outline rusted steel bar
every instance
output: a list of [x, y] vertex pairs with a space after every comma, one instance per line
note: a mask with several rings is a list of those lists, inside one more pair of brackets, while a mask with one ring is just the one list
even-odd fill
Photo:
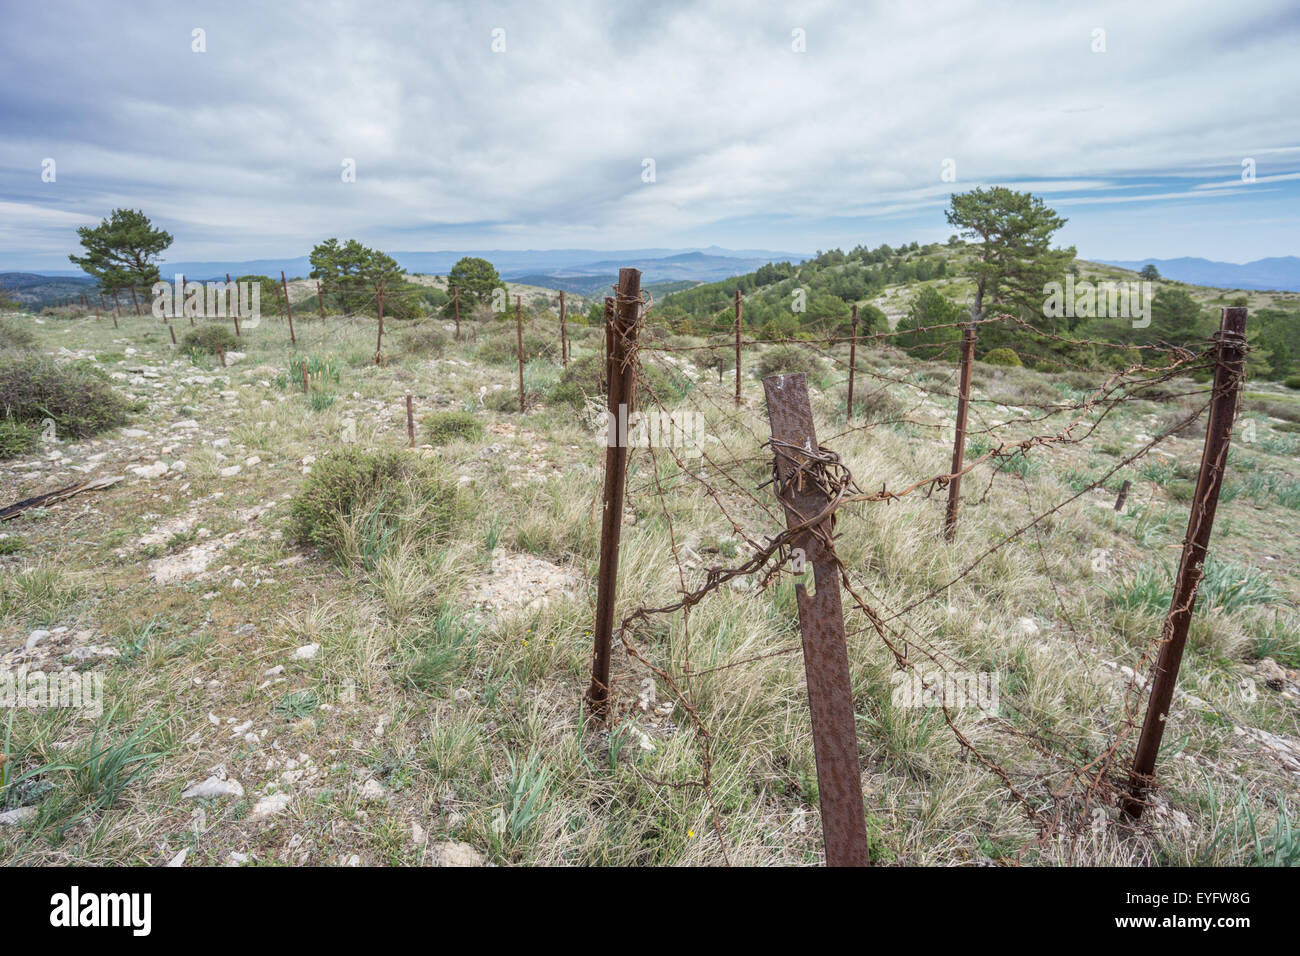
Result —
[[803, 582], [795, 585], [810, 707], [826, 859], [828, 866], [868, 865], [869, 857], [861, 785], [853, 699], [840, 590], [840, 567], [831, 542], [832, 523], [827, 493], [807, 470], [819, 453], [804, 373], [770, 375], [763, 380], [776, 464], [777, 492], [785, 512], [788, 529], [802, 528], [790, 541], [793, 554], [802, 551], [806, 564], [811, 564], [815, 591], [810, 595]]
[[560, 327], [562, 367], [567, 367], [568, 363], [568, 351], [566, 331], [566, 312], [564, 291], [560, 289], [559, 296]]
[[291, 308], [287, 291], [287, 282], [284, 271], [282, 269], [282, 285], [284, 305], [289, 327], [291, 338], [291, 345], [296, 347], [296, 337], [294, 331]]
[[1226, 465], [1232, 429], [1244, 376], [1247, 308], [1235, 307], [1222, 309], [1220, 329], [1216, 335], [1216, 365], [1211, 402], [1201, 465], [1170, 608], [1163, 628], [1161, 644], [1147, 708], [1130, 775], [1129, 791], [1122, 800], [1124, 815], [1133, 820], [1140, 818], [1148, 795], [1155, 782], [1155, 765], [1174, 693], [1177, 676], [1208, 548]]
[[601, 718], [606, 716], [610, 687], [610, 668], [620, 539], [628, 452], [627, 423], [635, 376], [634, 357], [641, 302], [640, 271], [624, 267], [620, 272], [616, 299], [607, 297], [605, 303], [607, 354], [607, 442], [603, 499], [601, 546], [597, 586], [597, 599], [591, 683], [586, 698], [590, 713]]
[[1117, 496], [1114, 508], [1116, 512], [1122, 511], [1126, 502], [1127, 497], [1131, 487], [1131, 481], [1126, 479], [1122, 484]]
[[170, 333], [171, 341], [173, 347], [176, 347], [178, 343], [175, 334], [174, 327], [170, 323], [166, 323]]
[[415, 436], [413, 414], [413, 399], [412, 395], [408, 393], [405, 397], [406, 413], [409, 445], [410, 449], [415, 447]]
[[234, 331], [237, 339], [241, 338], [241, 332], [239, 324], [239, 301], [236, 287], [232, 286], [229, 273], [226, 273], [226, 293], [229, 303], [234, 326]]
[[378, 321], [377, 346], [375, 356], [375, 364], [378, 366], [382, 364], [382, 340], [384, 328], [384, 287], [382, 282], [376, 288], [376, 293]]
[[741, 290], [737, 289], [735, 295], [735, 399], [735, 405], [740, 406], [742, 401], [741, 384], [742, 371], [741, 366], [742, 310], [742, 297]]
[[959, 506], [961, 478], [960, 473], [963, 467], [963, 462], [972, 369], [976, 336], [976, 330], [973, 324], [963, 329], [962, 346], [962, 360], [957, 411], [949, 493], [945, 518], [944, 537], [951, 541], [955, 534]]
[[460, 316], [458, 296], [458, 287], [453, 286], [453, 301], [455, 321], [455, 332], [457, 345], [461, 340]]
[[856, 359], [856, 349], [858, 334], [858, 310], [855, 303], [852, 307], [852, 328], [850, 342], [850, 354], [847, 399], [847, 419], [852, 420], [854, 409], [854, 390]]
[[521, 297], [516, 294], [516, 316], [517, 350], [518, 384], [520, 414], [525, 413], [524, 372], [524, 357], [522, 339]]

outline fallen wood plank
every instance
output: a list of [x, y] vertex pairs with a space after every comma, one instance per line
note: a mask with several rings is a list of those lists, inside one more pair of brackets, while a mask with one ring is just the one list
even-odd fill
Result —
[[27, 510], [66, 499], [87, 491], [100, 490], [111, 486], [123, 480], [124, 476], [118, 475], [98, 478], [25, 499], [0, 509], [0, 521], [9, 520], [18, 516]]

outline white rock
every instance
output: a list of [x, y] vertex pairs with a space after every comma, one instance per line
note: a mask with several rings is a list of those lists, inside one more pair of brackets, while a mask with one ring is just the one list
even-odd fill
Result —
[[160, 477], [167, 473], [168, 469], [168, 464], [162, 461], [157, 461], [151, 465], [137, 466], [132, 466], [128, 470], [139, 477], [147, 479], [155, 479]]
[[1024, 636], [1033, 636], [1039, 633], [1040, 627], [1033, 617], [1023, 617], [1018, 620], [1017, 625], [1020, 633]]
[[386, 792], [383, 786], [376, 780], [372, 778], [366, 781], [360, 789], [359, 795], [362, 800], [373, 801], [383, 800], [386, 796]]
[[226, 478], [232, 477], [238, 475], [242, 470], [242, 466], [238, 465], [234, 465], [221, 469], [219, 473], [221, 477]]
[[22, 807], [11, 810], [0, 812], [0, 826], [8, 826], [19, 825], [34, 816], [37, 812], [35, 807]]
[[432, 865], [454, 867], [467, 867], [482, 866], [485, 861], [484, 856], [467, 843], [452, 841], [436, 843], [428, 850]]
[[292, 658], [302, 660], [310, 660], [316, 656], [320, 648], [319, 643], [311, 643], [306, 645], [299, 647], [293, 652]]
[[250, 814], [253, 819], [260, 819], [281, 813], [287, 808], [291, 800], [291, 795], [283, 793], [279, 793], [260, 798], [252, 809]]
[[223, 780], [215, 776], [210, 776], [201, 783], [191, 787], [183, 792], [182, 796], [189, 799], [202, 798], [217, 798], [225, 796], [242, 797], [244, 793], [244, 789], [238, 781], [231, 779]]
[[52, 632], [48, 630], [39, 629], [32, 631], [27, 639], [25, 646], [25, 650], [30, 651], [41, 642], [50, 637]]

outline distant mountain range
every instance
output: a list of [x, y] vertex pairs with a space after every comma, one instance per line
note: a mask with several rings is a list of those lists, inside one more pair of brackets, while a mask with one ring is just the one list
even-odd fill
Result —
[[[806, 259], [808, 254], [755, 249], [734, 250], [713, 246], [682, 249], [658, 248], [615, 250], [566, 249], [558, 250], [482, 250], [390, 253], [397, 262], [410, 272], [439, 275], [447, 273], [462, 256], [482, 257], [493, 263], [503, 278], [517, 279], [526, 275], [571, 277], [616, 275], [619, 267], [641, 268], [645, 282], [687, 279], [710, 281], [748, 272], [767, 262]], [[164, 277], [179, 273], [196, 280], [251, 274], [305, 276], [311, 271], [307, 256], [292, 258], [237, 261], [199, 261], [163, 262], [161, 267]], [[78, 270], [50, 270], [47, 276], [82, 277]]]
[[1105, 264], [1138, 271], [1148, 264], [1154, 264], [1162, 277], [1198, 285], [1234, 289], [1300, 291], [1300, 258], [1292, 256], [1259, 259], [1245, 264], [1228, 263], [1189, 257], [1171, 259], [1115, 260], [1093, 260]]

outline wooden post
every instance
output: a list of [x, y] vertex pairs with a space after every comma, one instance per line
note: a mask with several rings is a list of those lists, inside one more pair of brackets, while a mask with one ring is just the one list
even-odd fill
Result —
[[376, 288], [376, 293], [378, 317], [378, 328], [377, 347], [375, 355], [375, 363], [377, 366], [381, 364], [382, 340], [384, 325], [384, 287], [382, 281]]
[[177, 347], [177, 340], [175, 334], [174, 327], [170, 323], [166, 323], [169, 330], [171, 341], [173, 348]]
[[566, 321], [565, 294], [563, 290], [560, 290], [559, 295], [560, 325], [562, 360], [562, 367], [567, 367], [568, 363], [568, 351], [566, 331]]
[[944, 535], [949, 541], [954, 537], [958, 513], [961, 478], [960, 473], [963, 467], [963, 460], [973, 359], [976, 337], [975, 324], [963, 328], [962, 353], [958, 405], [956, 416], [954, 444], [948, 502], [945, 519]]
[[224, 368], [227, 365], [225, 352], [223, 346], [218, 345], [218, 352], [221, 366]]
[[519, 403], [521, 415], [525, 412], [524, 371], [524, 357], [522, 339], [521, 300], [520, 296], [516, 295], [517, 356], [518, 368]]
[[1246, 307], [1223, 308], [1220, 329], [1216, 336], [1216, 362], [1211, 403], [1198, 481], [1191, 505], [1188, 528], [1162, 639], [1148, 704], [1130, 775], [1129, 790], [1122, 802], [1124, 815], [1133, 820], [1139, 819], [1146, 805], [1146, 798], [1155, 781], [1155, 765], [1173, 698], [1177, 677], [1207, 553], [1227, 460], [1231, 435], [1244, 376], [1246, 344]]
[[[788, 530], [804, 529], [791, 537], [790, 546], [812, 568], [815, 591], [811, 596], [804, 583], [795, 584], [812, 726], [826, 861], [828, 866], [862, 866], [870, 863], [861, 785], [854, 706], [842, 606], [840, 568], [831, 540], [833, 516], [825, 514], [831, 499], [816, 480], [808, 480], [810, 465], [815, 476], [818, 447], [804, 373], [771, 375], [763, 380], [776, 465], [777, 493], [785, 513]], [[808, 526], [819, 514], [823, 516], [817, 524]]]
[[856, 347], [858, 335], [858, 312], [857, 305], [853, 304], [852, 311], [849, 370], [847, 401], [847, 419], [852, 420], [854, 409], [854, 387], [856, 360]]
[[291, 339], [291, 345], [296, 347], [296, 338], [292, 318], [291, 309], [287, 292], [287, 282], [284, 271], [282, 269], [282, 286], [284, 306], [288, 322]]
[[738, 408], [742, 403], [741, 383], [741, 337], [742, 305], [741, 290], [737, 289], [735, 295], [735, 362], [736, 366], [735, 373], [735, 404]]
[[641, 299], [639, 270], [622, 268], [619, 277], [617, 300], [606, 297], [607, 383], [607, 442], [603, 499], [601, 547], [597, 586], [597, 599], [591, 683], [586, 696], [589, 712], [601, 718], [606, 717], [610, 686], [610, 668], [619, 553], [628, 450], [627, 431], [628, 412], [635, 375], [633, 364]]
[[415, 436], [413, 416], [413, 399], [412, 395], [408, 393], [405, 397], [407, 426], [408, 430], [409, 448], [415, 448]]
[[455, 330], [456, 342], [458, 345], [461, 341], [460, 316], [458, 297], [458, 287], [453, 286], [453, 301], [455, 320]]

